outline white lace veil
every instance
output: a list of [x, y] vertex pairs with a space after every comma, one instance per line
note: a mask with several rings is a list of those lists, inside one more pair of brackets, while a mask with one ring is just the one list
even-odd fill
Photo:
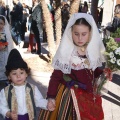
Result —
[[89, 43], [87, 47], [86, 54], [87, 57], [90, 63], [90, 69], [95, 70], [97, 67], [102, 66], [102, 62], [106, 61], [105, 60], [103, 55], [102, 55], [105, 50], [105, 48], [99, 34], [98, 29], [94, 20], [92, 16], [88, 14], [84, 13], [77, 13], [73, 14], [69, 20], [68, 24], [66, 28], [62, 38], [61, 41], [61, 42], [57, 51], [53, 59], [52, 65], [54, 68], [55, 69], [60, 70], [64, 73], [68, 74], [71, 73], [70, 59], [72, 52], [74, 48], [74, 45], [71, 34], [71, 27], [75, 22], [77, 19], [81, 18], [85, 18], [87, 22], [91, 25], [92, 29], [91, 34], [91, 38]]
[[6, 36], [8, 44], [8, 52], [12, 51], [10, 50], [13, 49], [14, 44], [13, 46], [13, 40], [11, 35], [10, 26], [6, 18], [2, 15], [0, 15], [1, 16], [3, 16], [5, 20], [5, 24], [4, 29]]

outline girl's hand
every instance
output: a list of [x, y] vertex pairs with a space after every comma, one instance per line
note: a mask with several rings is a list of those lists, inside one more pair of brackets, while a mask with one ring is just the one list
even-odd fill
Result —
[[11, 111], [13, 112], [10, 112], [10, 118], [13, 120], [18, 120], [18, 116], [16, 112], [15, 111]]
[[48, 100], [47, 107], [49, 111], [51, 111], [55, 110], [55, 99], [53, 99], [49, 98]]
[[5, 49], [6, 46], [0, 46], [0, 51], [4, 49]]

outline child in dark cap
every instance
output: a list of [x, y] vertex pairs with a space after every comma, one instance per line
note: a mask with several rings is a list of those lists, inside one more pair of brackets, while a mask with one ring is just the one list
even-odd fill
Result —
[[47, 109], [47, 100], [43, 98], [42, 94], [40, 92], [37, 87], [27, 82], [26, 80], [30, 72], [30, 69], [27, 64], [22, 58], [20, 54], [17, 49], [12, 49], [10, 53], [8, 59], [6, 67], [6, 74], [11, 83], [11, 84], [6, 87], [5, 88], [1, 90], [0, 97], [1, 100], [0, 107], [1, 114], [5, 117], [6, 120], [35, 120], [36, 113], [35, 108], [36, 107], [41, 107], [39, 108]]

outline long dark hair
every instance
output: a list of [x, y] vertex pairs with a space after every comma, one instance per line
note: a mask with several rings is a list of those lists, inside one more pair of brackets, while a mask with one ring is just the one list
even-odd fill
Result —
[[85, 18], [80, 18], [79, 20], [78, 18], [74, 24], [75, 25], [84, 25], [88, 26], [90, 31], [91, 31], [91, 25], [87, 22]]

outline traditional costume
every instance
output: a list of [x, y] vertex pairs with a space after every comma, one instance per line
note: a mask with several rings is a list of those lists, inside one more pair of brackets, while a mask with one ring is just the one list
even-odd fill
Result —
[[[1, 90], [1, 97], [0, 95], [1, 99], [0, 108], [1, 114], [5, 117], [7, 112], [10, 111], [17, 111], [18, 115], [18, 120], [37, 120], [35, 119], [36, 115], [36, 107], [39, 107], [43, 109], [46, 109], [47, 104], [47, 100], [45, 100], [40, 92], [37, 87], [27, 82], [26, 81], [25, 85], [19, 86], [14, 86], [14, 84], [11, 84], [4, 89]], [[11, 120], [10, 118], [6, 118], [6, 120]]]
[[[6, 120], [10, 120], [12, 119], [8, 118], [7, 119], [6, 114], [9, 111], [16, 111], [18, 115], [18, 120], [36, 120], [36, 107], [39, 107], [43, 109], [47, 109], [47, 100], [43, 98], [42, 94], [40, 92], [36, 86], [31, 84], [27, 82], [25, 82], [24, 85], [17, 86], [12, 83], [3, 89], [1, 90], [0, 95], [0, 113], [5, 117], [6, 117]], [[8, 59], [6, 67], [6, 70], [12, 70], [20, 68], [24, 69], [28, 69], [27, 63], [23, 60], [20, 54], [17, 49], [12, 49], [10, 53]]]
[[[102, 66], [102, 62], [104, 62], [104, 57], [102, 54], [105, 50], [104, 46], [101, 39], [96, 25], [92, 16], [88, 14], [82, 13], [77, 13], [73, 15], [72, 16], [69, 21], [65, 31], [62, 38], [60, 45], [57, 51], [52, 64], [55, 70], [52, 74], [49, 84], [47, 95], [47, 98], [51, 98], [55, 99], [56, 103], [55, 110], [52, 112], [41, 110], [39, 116], [39, 120], [100, 120], [104, 119], [104, 116], [102, 108], [102, 101], [100, 96], [96, 94], [94, 94], [94, 88], [95, 78], [99, 77], [99, 75], [103, 73], [102, 69], [97, 68], [101, 66]], [[80, 18], [85, 18], [87, 22], [91, 25], [92, 29], [91, 33], [91, 37], [86, 49], [86, 55], [79, 55], [79, 54], [76, 47], [73, 42], [72, 37], [71, 28], [74, 24], [77, 19], [79, 19]]]
[[[2, 45], [6, 45], [6, 48], [4, 50], [0, 50], [0, 81], [5, 80], [7, 80], [7, 78], [4, 72], [5, 72], [5, 66], [7, 62], [7, 60], [9, 53], [11, 50], [12, 48], [13, 50], [13, 42], [10, 31], [10, 27], [5, 17], [3, 16], [5, 19], [5, 23], [4, 27], [3, 32], [0, 33], [0, 47]], [[0, 16], [2, 16], [1, 14]]]

